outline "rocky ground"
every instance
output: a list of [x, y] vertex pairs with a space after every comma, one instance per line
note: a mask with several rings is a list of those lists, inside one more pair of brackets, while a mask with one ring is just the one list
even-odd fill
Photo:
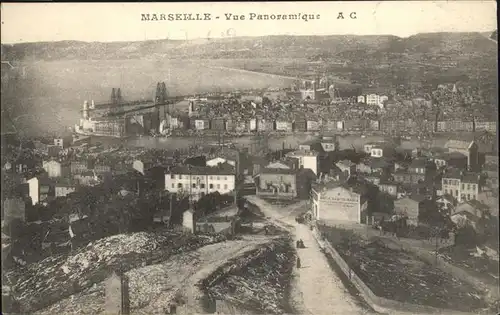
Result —
[[61, 300], [93, 287], [107, 278], [113, 270], [120, 270], [124, 272], [136, 268], [161, 262], [178, 253], [191, 251], [206, 245], [224, 241], [225, 237], [220, 235], [208, 236], [197, 236], [166, 231], [162, 232], [148, 233], [143, 232], [117, 235], [101, 239], [68, 255], [53, 256], [36, 263], [30, 264], [13, 270], [4, 275], [5, 284], [10, 286], [13, 298], [19, 303], [21, 313], [30, 313], [48, 306]]
[[[132, 269], [125, 273], [129, 283], [129, 306], [132, 314], [165, 314], [168, 310], [170, 305], [180, 298], [186, 302], [191, 311], [197, 311], [200, 303], [198, 299], [201, 295], [195, 285], [207, 277], [221, 265], [224, 265], [227, 261], [252, 250], [257, 246], [268, 242], [272, 239], [266, 237], [254, 236], [235, 241], [227, 241], [209, 245], [190, 251], [179, 253], [166, 258], [162, 262]], [[57, 302], [35, 313], [40, 314], [105, 314], [105, 286], [103, 282], [99, 282], [90, 287], [85, 289], [78, 293]]]
[[262, 246], [238, 258], [219, 268], [200, 284], [211, 301], [217, 301], [217, 307], [222, 303], [228, 309], [237, 309], [239, 313], [242, 311], [248, 314], [274, 314], [293, 313], [292, 308], [289, 303], [290, 284], [292, 271], [295, 265], [295, 251], [292, 245], [292, 240], [288, 237], [282, 237], [270, 243]]

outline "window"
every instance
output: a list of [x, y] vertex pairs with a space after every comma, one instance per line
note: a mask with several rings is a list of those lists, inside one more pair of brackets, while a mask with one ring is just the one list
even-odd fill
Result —
[[476, 195], [474, 193], [472, 196], [472, 199], [476, 200], [474, 199], [476, 199]]
[[171, 174], [171, 179], [175, 179], [175, 174]]
[[443, 179], [443, 184], [446, 185], [448, 184], [448, 180], [447, 179]]
[[217, 189], [220, 189], [220, 184], [217, 184]]
[[465, 184], [462, 183], [461, 188], [463, 191], [465, 188]]
[[224, 189], [227, 190], [228, 189], [228, 185], [226, 184], [224, 184]]
[[471, 185], [469, 184], [467, 184], [467, 189], [470, 190], [471, 189]]
[[172, 188], [175, 188], [175, 184], [173, 182], [171, 185]]
[[213, 176], [210, 176], [209, 179], [212, 180], [213, 178]]
[[214, 185], [213, 184], [209, 184], [209, 189], [213, 189], [214, 187]]
[[458, 190], [455, 190], [455, 194], [458, 198], [459, 194]]
[[220, 177], [218, 176], [215, 178], [218, 180], [220, 180]]
[[182, 179], [182, 175], [179, 175], [179, 179]]
[[180, 188], [182, 188], [182, 183], [178, 183], [177, 187]]
[[467, 194], [467, 200], [470, 200], [471, 199], [470, 194]]
[[227, 180], [227, 176], [226, 177], [225, 175], [224, 180]]
[[476, 188], [476, 184], [472, 184], [472, 189], [475, 190]]
[[201, 183], [203, 184], [200, 184], [200, 186], [203, 190], [205, 188], [205, 184]]
[[448, 189], [444, 189], [445, 194], [448, 194]]

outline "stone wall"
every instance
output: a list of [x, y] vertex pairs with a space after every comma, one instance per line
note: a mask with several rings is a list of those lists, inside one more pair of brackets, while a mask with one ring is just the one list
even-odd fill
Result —
[[335, 249], [327, 240], [323, 240], [319, 234], [316, 228], [313, 231], [314, 236], [319, 245], [327, 254], [331, 256], [342, 271], [357, 289], [366, 302], [376, 311], [382, 313], [391, 313], [396, 310], [400, 314], [454, 314], [458, 315], [462, 314], [464, 315], [468, 313], [453, 310], [441, 309], [428, 306], [401, 302], [380, 297], [374, 294], [371, 290], [355, 273]]

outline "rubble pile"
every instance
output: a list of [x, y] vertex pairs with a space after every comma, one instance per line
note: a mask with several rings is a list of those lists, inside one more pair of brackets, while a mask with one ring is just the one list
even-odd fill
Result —
[[[188, 254], [178, 255], [166, 262], [133, 269], [125, 273], [128, 279], [130, 308], [133, 314], [140, 313], [151, 314], [151, 308], [147, 308], [153, 300], [155, 306], [160, 305], [167, 307], [177, 291], [179, 280], [174, 274], [170, 277], [166, 275], [168, 273], [190, 264], [199, 264], [199, 259], [195, 253], [189, 253]], [[84, 290], [36, 312], [35, 315], [66, 314], [103, 314], [105, 311], [104, 307], [105, 303], [105, 282], [101, 282]]]
[[139, 267], [158, 263], [164, 261], [170, 256], [179, 253], [193, 250], [206, 245], [220, 242], [226, 239], [223, 235], [200, 236], [164, 231], [166, 232], [145, 233], [145, 232], [117, 235], [101, 239], [82, 248], [69, 255], [63, 255], [47, 258], [39, 262], [11, 271], [9, 277], [14, 280], [13, 295], [21, 304], [22, 312], [29, 313], [47, 306], [101, 282], [107, 278], [112, 270], [120, 270], [124, 272]]
[[204, 280], [200, 285], [211, 300], [220, 300], [231, 304], [240, 309], [250, 310], [257, 313], [276, 314], [291, 313], [288, 303], [288, 289], [294, 264], [295, 254], [290, 238], [282, 238], [250, 252], [244, 256], [229, 262]]

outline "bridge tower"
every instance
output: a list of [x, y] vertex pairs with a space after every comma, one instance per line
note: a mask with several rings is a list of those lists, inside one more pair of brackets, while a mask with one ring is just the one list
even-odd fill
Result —
[[317, 91], [318, 85], [319, 82], [315, 80], [311, 81], [303, 81], [303, 83], [300, 89], [301, 95], [301, 99], [304, 100], [308, 99], [311, 100], [315, 100], [316, 98]]

